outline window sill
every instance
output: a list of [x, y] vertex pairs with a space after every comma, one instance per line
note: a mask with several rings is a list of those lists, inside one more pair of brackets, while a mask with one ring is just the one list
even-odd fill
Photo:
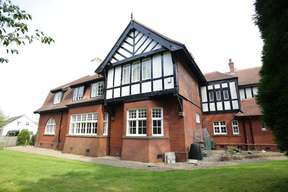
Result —
[[266, 130], [261, 130], [261, 132], [268, 132], [267, 128]]
[[76, 135], [72, 134], [66, 134], [66, 137], [84, 137], [93, 138], [97, 138], [108, 137], [108, 135], [78, 135], [74, 134]]
[[228, 137], [228, 134], [213, 134], [213, 137]]
[[139, 139], [146, 140], [161, 139], [168, 139], [171, 137], [167, 136], [122, 136], [123, 139]]
[[46, 133], [44, 133], [43, 136], [55, 136], [55, 134], [54, 134], [50, 133], [52, 134]]
[[231, 136], [237, 137], [241, 137], [241, 134], [234, 134]]

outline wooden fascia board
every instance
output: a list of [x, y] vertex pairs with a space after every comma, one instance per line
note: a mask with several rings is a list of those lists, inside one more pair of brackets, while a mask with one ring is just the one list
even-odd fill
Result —
[[183, 45], [180, 45], [170, 41], [167, 39], [148, 29], [141, 25], [136, 22], [134, 22], [133, 25], [133, 27], [139, 31], [152, 39], [156, 41], [171, 51], [175, 51], [183, 48]]
[[[167, 39], [150, 30], [134, 21], [131, 21], [124, 31], [120, 37], [107, 56], [102, 63], [95, 71], [95, 73], [101, 73], [104, 69], [105, 67], [111, 59], [117, 50], [119, 48], [129, 32], [134, 29], [138, 30], [139, 31], [152, 39], [156, 41], [162, 45], [166, 48], [171, 51], [175, 51], [181, 49], [183, 49], [183, 45], [178, 44]], [[151, 55], [150, 51], [148, 54], [150, 53]]]
[[111, 50], [107, 56], [101, 64], [95, 71], [95, 73], [101, 73], [105, 67], [111, 59], [117, 50], [120, 46], [123, 41], [132, 28], [131, 21], [124, 31], [117, 41], [116, 43]]

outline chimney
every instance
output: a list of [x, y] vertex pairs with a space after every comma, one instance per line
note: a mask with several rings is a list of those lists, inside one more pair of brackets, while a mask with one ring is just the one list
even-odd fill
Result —
[[232, 59], [229, 59], [229, 63], [228, 63], [230, 70], [230, 74], [234, 74], [235, 72], [234, 66], [234, 62], [232, 62]]

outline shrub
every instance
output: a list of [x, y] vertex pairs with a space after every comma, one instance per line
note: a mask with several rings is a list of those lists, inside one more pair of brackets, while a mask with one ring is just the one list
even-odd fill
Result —
[[0, 142], [0, 150], [4, 148], [6, 144], [6, 142]]
[[26, 141], [26, 145], [29, 141], [30, 139], [30, 134], [28, 130], [27, 129], [23, 129], [19, 134], [17, 137], [17, 145], [24, 145]]
[[29, 142], [29, 145], [34, 146], [36, 138], [36, 136], [37, 132], [34, 136], [32, 136]]

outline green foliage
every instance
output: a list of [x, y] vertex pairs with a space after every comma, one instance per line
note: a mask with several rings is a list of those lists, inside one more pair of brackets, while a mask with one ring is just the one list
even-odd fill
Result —
[[[23, 129], [19, 134], [17, 137], [17, 145], [22, 145], [26, 146], [29, 141], [30, 139], [30, 134], [28, 130], [27, 129]], [[26, 142], [26, 145], [25, 144]]]
[[29, 145], [34, 146], [36, 138], [37, 133], [33, 136], [32, 136], [29, 142]]
[[2, 150], [0, 153], [2, 165], [0, 168], [0, 176], [1, 180], [0, 191], [68, 191], [146, 191], [179, 191], [212, 192], [223, 191], [244, 192], [267, 191], [280, 192], [287, 191], [288, 165], [288, 161], [278, 161], [213, 168], [198, 170], [185, 171], [181, 170], [177, 171], [161, 172], [137, 170], [109, 166], [91, 163], [55, 158], [6, 150]]
[[[31, 35], [28, 34], [28, 28], [27, 24], [22, 21], [28, 20], [32, 20], [32, 16], [25, 11], [20, 9], [20, 7], [12, 4], [10, 0], [0, 0], [0, 42], [1, 46], [6, 48], [7, 53], [14, 53], [18, 54], [18, 50], [8, 47], [14, 44], [17, 45], [25, 45], [25, 42], [32, 43], [34, 39], [40, 41], [45, 44], [49, 44], [55, 40], [50, 37], [45, 36], [43, 32], [38, 30], [38, 29]], [[8, 62], [8, 59], [2, 58], [0, 56], [0, 63]]]
[[261, 79], [258, 85], [259, 91], [257, 97], [258, 104], [261, 105], [263, 114], [262, 119], [272, 131], [279, 149], [283, 151], [288, 151], [288, 128], [287, 124], [288, 110], [288, 47], [288, 0], [281, 0], [276, 2], [271, 0], [257, 0], [255, 3], [255, 8], [256, 14], [254, 18], [256, 24], [259, 27], [264, 44], [262, 55], [263, 66], [260, 72]]
[[0, 109], [0, 128], [6, 125], [7, 124], [5, 115], [4, 114]]
[[0, 142], [0, 150], [4, 148], [6, 144], [6, 142]]

